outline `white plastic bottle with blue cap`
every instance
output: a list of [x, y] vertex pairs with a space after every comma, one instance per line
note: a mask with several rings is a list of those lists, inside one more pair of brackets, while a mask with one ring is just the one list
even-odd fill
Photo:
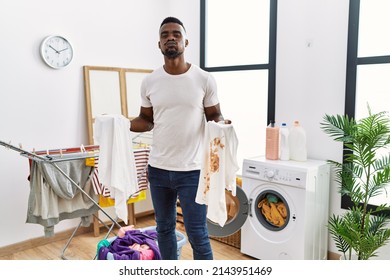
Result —
[[282, 160], [286, 161], [290, 159], [290, 155], [289, 138], [289, 130], [286, 123], [282, 123], [280, 129], [280, 160]]

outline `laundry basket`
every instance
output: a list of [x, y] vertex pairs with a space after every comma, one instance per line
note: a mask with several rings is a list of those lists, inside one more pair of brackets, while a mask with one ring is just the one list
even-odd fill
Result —
[[[181, 232], [177, 230], [176, 229], [177, 243], [177, 255], [179, 260], [181, 256], [182, 247], [187, 243], [187, 239], [185, 235]], [[97, 257], [99, 254], [99, 250], [101, 246], [105, 246], [107, 247], [118, 237], [116, 236], [114, 237], [113, 237], [102, 240], [98, 243], [97, 250]], [[138, 229], [141, 231], [153, 230], [155, 231], [156, 230], [156, 226], [150, 226], [144, 228]], [[114, 257], [112, 253], [108, 253], [107, 256], [106, 260], [114, 260]]]

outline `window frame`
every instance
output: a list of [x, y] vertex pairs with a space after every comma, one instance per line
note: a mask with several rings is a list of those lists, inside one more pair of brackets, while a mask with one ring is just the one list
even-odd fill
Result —
[[[358, 45], [360, 6], [360, 0], [350, 0], [349, 3], [348, 35], [346, 79], [345, 100], [345, 115], [351, 118], [355, 117], [356, 96], [357, 74], [357, 69], [359, 65], [373, 65], [377, 64], [390, 63], [390, 55], [363, 57], [358, 57]], [[353, 206], [353, 204], [349, 196], [345, 195], [341, 197], [341, 209], [348, 209]], [[374, 209], [378, 206], [369, 204], [367, 209]], [[390, 211], [384, 211], [385, 214], [390, 214]]]
[[200, 3], [200, 68], [206, 71], [211, 72], [237, 71], [248, 70], [268, 70], [268, 93], [267, 116], [266, 125], [275, 119], [275, 102], [276, 98], [275, 94], [276, 82], [276, 56], [277, 10], [277, 4], [278, 0], [270, 0], [269, 36], [269, 43], [268, 64], [237, 65], [213, 67], [205, 67], [206, 55], [206, 0], [201, 0]]

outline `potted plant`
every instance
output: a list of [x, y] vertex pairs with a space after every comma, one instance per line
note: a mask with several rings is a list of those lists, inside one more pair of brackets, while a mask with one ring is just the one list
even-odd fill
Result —
[[389, 204], [374, 206], [369, 205], [370, 199], [376, 196], [386, 193], [386, 185], [390, 183], [390, 154], [388, 149], [390, 144], [390, 120], [387, 112], [372, 113], [368, 106], [369, 116], [358, 120], [342, 115], [325, 115], [321, 124], [321, 129], [336, 141], [343, 142], [343, 162], [328, 160], [334, 169], [336, 182], [340, 185], [339, 191], [342, 196], [348, 196], [351, 201], [351, 205], [343, 215], [332, 215], [329, 219], [328, 228], [338, 250], [342, 253], [341, 258], [351, 259], [354, 254], [359, 260], [366, 260], [377, 255], [378, 249], [388, 243], [390, 236], [390, 230], [388, 226], [390, 219], [390, 208]]

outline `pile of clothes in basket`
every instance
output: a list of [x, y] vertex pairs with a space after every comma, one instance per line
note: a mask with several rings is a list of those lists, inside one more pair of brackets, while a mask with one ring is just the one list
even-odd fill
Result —
[[135, 229], [133, 225], [126, 227], [122, 227], [119, 231], [117, 236], [113, 238], [103, 240], [98, 243], [97, 256], [98, 260], [161, 260], [160, 252], [157, 243], [157, 233], [154, 227], [142, 229]]
[[[98, 243], [97, 254], [97, 259], [100, 260], [161, 260], [161, 255], [158, 247], [156, 227], [155, 226], [151, 226], [140, 229], [135, 229], [133, 225], [129, 225], [131, 226], [121, 227], [116, 237], [102, 240]], [[176, 229], [177, 245], [177, 258], [180, 259], [182, 247], [187, 243], [187, 238], [185, 234], [177, 230]]]

